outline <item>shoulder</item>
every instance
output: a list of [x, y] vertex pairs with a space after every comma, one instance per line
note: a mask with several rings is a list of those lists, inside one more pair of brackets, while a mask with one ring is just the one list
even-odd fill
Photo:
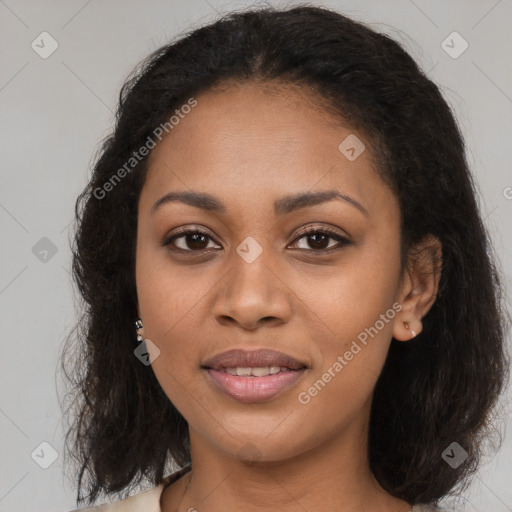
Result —
[[137, 494], [116, 502], [104, 504], [83, 509], [79, 509], [70, 512], [154, 512], [160, 512], [159, 498], [165, 484], [161, 484], [147, 491]]
[[191, 468], [186, 467], [166, 477], [162, 483], [144, 492], [137, 494], [116, 502], [104, 504], [82, 509], [76, 509], [69, 512], [161, 512], [160, 503], [160, 499], [163, 489], [172, 483]]
[[444, 509], [437, 507], [439, 506], [433, 505], [415, 505], [412, 510], [412, 512], [444, 512]]

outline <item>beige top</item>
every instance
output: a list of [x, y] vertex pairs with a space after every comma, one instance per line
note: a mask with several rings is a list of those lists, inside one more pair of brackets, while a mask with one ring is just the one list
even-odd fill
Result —
[[[186, 467], [171, 475], [168, 475], [161, 484], [149, 490], [132, 496], [119, 501], [83, 509], [76, 509], [69, 512], [157, 512], [161, 512], [160, 501], [161, 494], [165, 487], [172, 483], [188, 471], [190, 467]], [[413, 507], [412, 512], [442, 512], [442, 510], [434, 506], [424, 505], [417, 505]]]

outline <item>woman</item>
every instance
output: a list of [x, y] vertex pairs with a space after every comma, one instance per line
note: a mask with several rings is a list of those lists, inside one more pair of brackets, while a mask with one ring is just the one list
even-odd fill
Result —
[[[231, 510], [338, 510], [398, 512], [438, 510], [435, 504], [475, 472], [487, 423], [505, 381], [507, 365], [503, 339], [506, 322], [499, 305], [500, 286], [456, 122], [440, 92], [397, 42], [331, 10], [305, 6], [282, 10], [269, 9], [231, 14], [156, 51], [122, 88], [115, 131], [104, 144], [89, 184], [78, 199], [73, 272], [86, 307], [81, 323], [82, 348], [72, 375], [80, 398], [75, 423], [66, 436], [74, 441], [70, 451], [79, 463], [77, 504], [95, 502], [100, 492], [122, 494], [124, 499], [98, 510], [210, 511]], [[152, 483], [152, 490], [125, 498], [144, 476]]]

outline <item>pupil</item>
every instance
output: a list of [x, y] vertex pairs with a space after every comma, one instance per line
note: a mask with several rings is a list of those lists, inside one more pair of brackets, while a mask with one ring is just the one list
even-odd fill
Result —
[[[198, 249], [202, 249], [205, 247], [200, 247], [201, 246], [201, 242], [197, 240], [202, 238], [203, 240], [203, 244], [207, 237], [206, 236], [202, 234], [197, 233], [195, 234], [187, 235], [192, 239], [192, 243], [187, 243], [188, 247], [193, 249], [193, 248]], [[200, 244], [198, 248], [197, 244]]]
[[[314, 249], [319, 249], [326, 248], [328, 244], [327, 242], [327, 244], [324, 242], [328, 241], [328, 236], [324, 234], [312, 234], [314, 235], [309, 235], [309, 239], [314, 239], [313, 245], [313, 247], [311, 243], [308, 244]], [[322, 241], [318, 242], [317, 238], [323, 239]], [[314, 245], [317, 244], [316, 246]]]

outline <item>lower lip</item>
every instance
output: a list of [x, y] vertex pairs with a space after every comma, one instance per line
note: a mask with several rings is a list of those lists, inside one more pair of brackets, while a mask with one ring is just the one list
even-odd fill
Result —
[[243, 403], [255, 403], [270, 400], [279, 394], [295, 385], [305, 372], [305, 369], [280, 372], [277, 374], [260, 377], [252, 377], [236, 376], [220, 371], [208, 369], [207, 372], [214, 386], [232, 398]]

